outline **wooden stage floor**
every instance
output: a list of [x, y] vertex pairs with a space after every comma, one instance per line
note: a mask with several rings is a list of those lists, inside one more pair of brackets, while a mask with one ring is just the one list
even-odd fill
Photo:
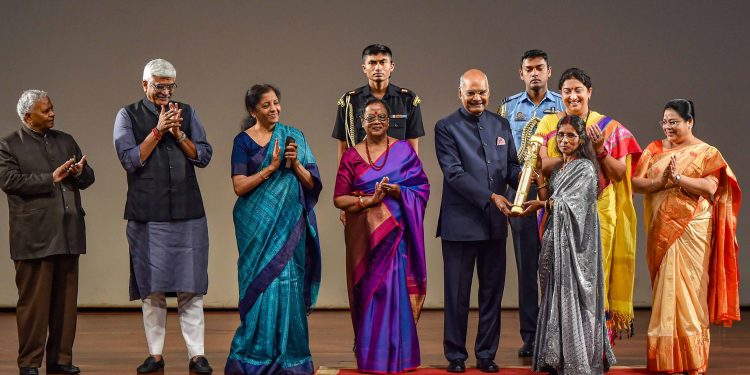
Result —
[[[84, 374], [132, 374], [147, 354], [140, 310], [131, 311], [99, 312], [83, 312], [79, 314], [74, 360]], [[318, 310], [309, 317], [312, 355], [316, 366], [352, 368], [356, 366], [351, 352], [353, 337], [348, 311]], [[750, 374], [750, 323], [741, 322], [730, 329], [712, 326], [709, 374]], [[223, 368], [233, 334], [239, 322], [238, 314], [233, 311], [206, 311], [206, 355], [217, 374], [223, 373]], [[442, 367], [446, 363], [442, 354], [442, 333], [443, 313], [439, 310], [428, 310], [423, 312], [418, 328], [423, 366]], [[648, 322], [649, 310], [637, 310], [635, 326], [636, 334], [633, 338], [616, 341], [615, 352], [620, 366], [645, 367], [645, 332]], [[502, 325], [500, 347], [496, 360], [500, 366], [511, 367], [528, 366], [530, 362], [517, 357], [516, 352], [522, 343], [518, 331], [517, 311], [505, 309], [502, 313]], [[165, 374], [187, 374], [187, 357], [176, 314], [170, 310], [167, 326], [167, 335], [164, 354], [166, 365]], [[0, 374], [16, 374], [17, 338], [14, 312], [0, 313], [0, 329], [4, 332], [0, 347]], [[477, 312], [471, 311], [467, 344], [469, 353], [473, 353], [473, 340], [476, 330]], [[474, 359], [470, 358], [466, 365], [474, 366]]]

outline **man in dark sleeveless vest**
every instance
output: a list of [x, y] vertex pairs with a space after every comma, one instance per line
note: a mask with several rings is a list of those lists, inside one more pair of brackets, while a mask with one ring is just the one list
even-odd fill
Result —
[[212, 156], [212, 149], [206, 138], [205, 130], [194, 109], [188, 104], [170, 101], [176, 87], [176, 72], [172, 64], [165, 60], [157, 59], [149, 62], [145, 67], [142, 82], [145, 98], [123, 108], [118, 112], [114, 127], [114, 142], [118, 157], [127, 174], [128, 189], [124, 217], [128, 222], [126, 231], [130, 253], [130, 300], [142, 299], [145, 331], [150, 354], [137, 369], [138, 374], [156, 372], [164, 368], [163, 351], [167, 310], [166, 296], [177, 296], [181, 328], [189, 356], [189, 370], [195, 373], [209, 374], [213, 371], [204, 355], [204, 329], [203, 296], [207, 293], [208, 232], [203, 203], [194, 168], [207, 166]]

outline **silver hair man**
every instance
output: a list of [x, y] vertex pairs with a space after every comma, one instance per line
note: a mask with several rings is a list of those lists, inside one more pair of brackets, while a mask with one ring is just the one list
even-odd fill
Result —
[[23, 92], [20, 97], [17, 104], [17, 113], [22, 122], [24, 122], [24, 118], [26, 113], [31, 113], [34, 106], [38, 101], [46, 97], [48, 97], [48, 93], [42, 90], [37, 90], [31, 89]]
[[168, 61], [163, 59], [155, 59], [148, 62], [144, 68], [143, 75], [143, 81], [151, 82], [154, 77], [161, 77], [176, 78], [176, 70], [172, 64]]

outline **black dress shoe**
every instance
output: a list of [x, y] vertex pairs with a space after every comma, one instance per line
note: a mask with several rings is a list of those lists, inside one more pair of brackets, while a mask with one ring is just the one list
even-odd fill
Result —
[[454, 360], [450, 361], [446, 371], [452, 373], [464, 373], [466, 369], [465, 364], [463, 360]]
[[137, 369], [137, 373], [142, 374], [147, 373], [151, 373], [163, 370], [164, 368], [164, 359], [162, 358], [158, 361], [152, 356], [148, 356], [144, 361]]
[[197, 356], [189, 361], [189, 371], [199, 374], [211, 374], [213, 370], [208, 361], [204, 356]]
[[22, 375], [39, 375], [38, 369], [37, 368], [29, 367], [20, 367], [19, 370], [19, 374]]
[[531, 357], [533, 356], [534, 348], [534, 344], [532, 343], [525, 343], [518, 351], [518, 356], [521, 357]]
[[80, 373], [80, 368], [71, 364], [70, 365], [50, 364], [46, 365], [47, 374], [76, 374]]
[[494, 373], [499, 371], [499, 367], [497, 365], [493, 360], [487, 359], [478, 359], [476, 367], [483, 372], [488, 373]]

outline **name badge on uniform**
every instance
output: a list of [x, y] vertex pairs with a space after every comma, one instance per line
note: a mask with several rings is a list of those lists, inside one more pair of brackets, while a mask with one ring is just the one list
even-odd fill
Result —
[[498, 137], [497, 140], [497, 146], [505, 145], [506, 143], [506, 142], [503, 137]]
[[390, 116], [392, 117], [390, 118], [395, 119], [406, 119], [407, 117], [407, 115], [405, 114], [394, 114]]
[[524, 121], [526, 120], [525, 115], [521, 112], [519, 112], [515, 115], [514, 120], [517, 121]]
[[559, 112], [557, 108], [553, 107], [549, 107], [542, 112], [545, 114], [554, 114]]

